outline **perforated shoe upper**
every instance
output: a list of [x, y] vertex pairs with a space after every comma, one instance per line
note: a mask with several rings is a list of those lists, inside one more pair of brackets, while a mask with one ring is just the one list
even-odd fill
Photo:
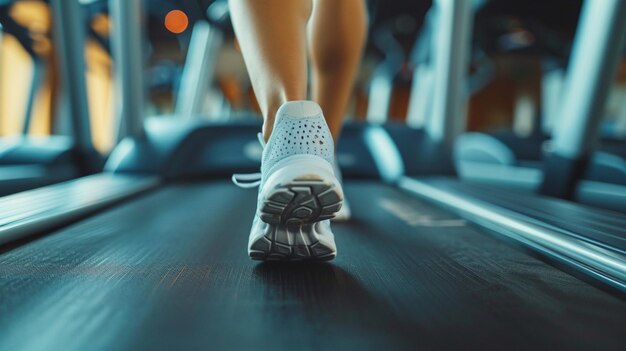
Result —
[[288, 157], [302, 154], [318, 156], [328, 161], [330, 165], [334, 165], [334, 145], [332, 136], [324, 118], [321, 108], [317, 103], [310, 101], [292, 101], [284, 104], [278, 109], [272, 134], [264, 149], [261, 170], [264, 180], [271, 172], [276, 163]]

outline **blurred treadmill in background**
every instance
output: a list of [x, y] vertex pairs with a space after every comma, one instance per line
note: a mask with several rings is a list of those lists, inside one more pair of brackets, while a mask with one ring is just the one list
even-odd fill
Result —
[[[0, 20], [5, 32], [15, 36], [33, 60], [33, 74], [21, 136], [5, 137], [0, 140], [0, 196], [35, 188], [91, 174], [100, 171], [104, 163], [104, 159], [94, 148], [92, 143], [86, 92], [84, 52], [85, 30], [82, 20], [81, 8], [69, 6], [66, 2], [53, 3], [52, 9], [56, 14], [60, 11], [73, 11], [66, 21], [53, 21], [53, 37], [59, 59], [61, 79], [61, 105], [67, 107], [67, 116], [62, 116], [69, 122], [68, 135], [32, 136], [28, 133], [31, 122], [33, 105], [43, 75], [44, 65], [32, 47], [33, 43], [29, 36], [28, 29], [15, 22], [10, 15], [10, 9], [15, 1], [4, 1], [0, 7]], [[67, 40], [64, 36], [71, 36], [73, 40]]]

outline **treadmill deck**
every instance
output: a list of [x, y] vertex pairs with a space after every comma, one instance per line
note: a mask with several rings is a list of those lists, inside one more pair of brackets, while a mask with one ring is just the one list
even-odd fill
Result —
[[334, 225], [339, 256], [330, 263], [257, 263], [246, 257], [247, 237], [255, 207], [256, 191], [239, 189], [225, 181], [169, 186], [0, 254], [0, 350], [41, 350], [270, 349], [333, 349], [502, 348], [619, 349], [626, 344], [626, 301], [567, 274], [529, 254], [495, 238], [459, 218], [389, 186], [373, 182], [347, 183], [345, 191], [353, 213], [352, 221]]

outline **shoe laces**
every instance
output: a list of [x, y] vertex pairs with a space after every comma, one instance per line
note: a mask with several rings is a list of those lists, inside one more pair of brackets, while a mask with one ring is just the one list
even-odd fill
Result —
[[[262, 172], [256, 172], [254, 173], [236, 173], [232, 175], [231, 179], [233, 183], [237, 186], [241, 188], [252, 188], [260, 186], [262, 179]], [[266, 144], [262, 133], [258, 133], [257, 138], [262, 148], [265, 148]]]

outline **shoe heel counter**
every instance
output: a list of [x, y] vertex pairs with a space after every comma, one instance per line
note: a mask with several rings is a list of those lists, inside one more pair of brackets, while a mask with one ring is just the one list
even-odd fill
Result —
[[332, 165], [334, 162], [334, 144], [332, 136], [324, 119], [322, 114], [318, 116], [298, 118], [292, 118], [288, 117], [281, 120], [280, 124], [275, 126], [270, 142], [264, 151], [263, 160], [264, 167], [270, 167], [275, 163], [290, 156], [299, 155], [312, 155], [320, 157], [327, 161]]
[[298, 101], [290, 101], [283, 104], [278, 110], [276, 114], [278, 120], [285, 117], [298, 119], [299, 118], [307, 118], [320, 116], [324, 117], [320, 106], [316, 103], [312, 101], [302, 100]]

